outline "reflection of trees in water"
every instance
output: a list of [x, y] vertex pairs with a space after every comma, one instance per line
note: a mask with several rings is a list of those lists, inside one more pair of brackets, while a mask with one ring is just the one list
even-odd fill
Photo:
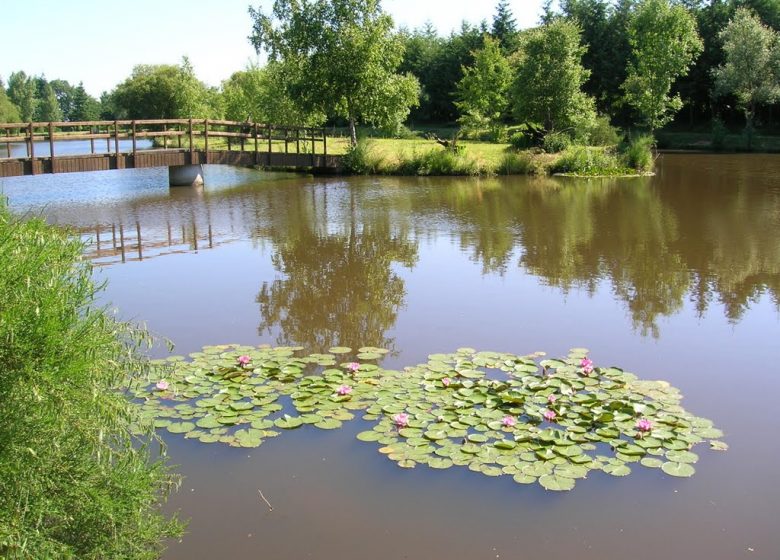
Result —
[[[349, 207], [343, 208], [344, 199], [328, 204], [327, 187], [319, 200], [313, 193], [310, 201], [303, 191], [291, 202], [284, 215], [280, 214], [278, 219], [287, 223], [273, 225], [266, 231], [272, 235], [275, 249], [272, 259], [275, 269], [286, 276], [263, 284], [257, 298], [262, 318], [259, 328], [260, 333], [279, 326], [278, 343], [302, 345], [307, 348], [323, 350], [335, 345], [359, 346], [368, 345], [391, 348], [394, 341], [385, 335], [394, 324], [405, 297], [405, 283], [393, 270], [394, 262], [411, 268], [417, 260], [417, 244], [409, 241], [407, 229], [392, 227], [387, 212], [357, 212], [355, 190], [349, 190]], [[333, 221], [328, 212], [337, 213]]]
[[[462, 245], [468, 246], [487, 272], [502, 272], [517, 245], [521, 250], [519, 265], [548, 284], [566, 291], [574, 287], [594, 292], [600, 280], [608, 279], [617, 298], [625, 302], [636, 327], [646, 334], [658, 335], [657, 318], [679, 312], [689, 293], [701, 316], [715, 298], [723, 304], [729, 320], [738, 320], [749, 305], [767, 291], [780, 302], [780, 243], [777, 236], [780, 219], [780, 191], [761, 188], [731, 176], [719, 185], [717, 171], [708, 174], [690, 173], [691, 165], [674, 173], [668, 172], [658, 179], [576, 181], [547, 179], [541, 180], [484, 181], [477, 186], [471, 181], [453, 181], [429, 191], [430, 200], [420, 200], [414, 205], [417, 212], [443, 213], [458, 222]], [[663, 189], [654, 186], [657, 180], [665, 181]]]

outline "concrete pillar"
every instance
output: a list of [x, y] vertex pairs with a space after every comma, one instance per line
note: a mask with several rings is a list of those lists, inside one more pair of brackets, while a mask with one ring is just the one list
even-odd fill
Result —
[[191, 186], [202, 185], [204, 184], [203, 173], [203, 166], [199, 164], [192, 164], [194, 165], [172, 166], [169, 167], [169, 186]]

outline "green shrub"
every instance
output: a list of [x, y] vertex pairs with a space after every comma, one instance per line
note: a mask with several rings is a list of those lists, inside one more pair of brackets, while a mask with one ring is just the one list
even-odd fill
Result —
[[620, 134], [618, 129], [611, 125], [609, 117], [603, 115], [599, 115], [592, 121], [586, 134], [589, 144], [595, 146], [616, 146], [620, 141]]
[[725, 144], [728, 131], [722, 119], [718, 118], [714, 118], [712, 122], [712, 133], [711, 148], [717, 151], [725, 149]]
[[421, 152], [415, 152], [411, 155], [406, 155], [401, 157], [397, 167], [393, 172], [405, 175], [436, 176], [475, 176], [484, 173], [478, 162], [469, 157], [462, 151], [457, 152], [445, 149], [434, 149]]
[[533, 139], [532, 135], [526, 132], [519, 131], [512, 134], [509, 138], [509, 142], [512, 147], [516, 150], [524, 150], [533, 147]]
[[17, 222], [0, 203], [0, 557], [11, 559], [150, 559], [159, 557], [162, 539], [181, 534], [181, 524], [160, 514], [159, 503], [178, 482], [161, 459], [151, 460], [148, 443], [156, 441], [148, 426], [142, 433], [138, 409], [117, 389], [148, 370], [138, 351], [146, 335], [116, 320], [95, 305], [96, 289], [91, 280], [90, 266], [81, 260], [82, 243], [37, 219]]
[[621, 158], [625, 167], [636, 172], [645, 173], [652, 171], [654, 163], [653, 151], [654, 140], [652, 136], [648, 135], [642, 135], [633, 139], [623, 146], [621, 146]]
[[355, 147], [350, 148], [344, 156], [342, 161], [345, 171], [352, 174], [365, 175], [380, 174], [383, 164], [383, 158], [375, 153], [373, 149], [373, 144], [370, 140], [360, 139]]
[[496, 172], [501, 175], [529, 175], [538, 174], [540, 171], [534, 162], [532, 157], [527, 154], [505, 153], [498, 165]]
[[614, 175], [625, 174], [627, 170], [618, 157], [607, 149], [596, 147], [572, 146], [564, 151], [551, 167], [552, 173], [566, 173], [580, 175]]
[[568, 134], [561, 132], [551, 132], [544, 135], [543, 146], [544, 151], [548, 153], [558, 153], [567, 149], [571, 144], [571, 139]]

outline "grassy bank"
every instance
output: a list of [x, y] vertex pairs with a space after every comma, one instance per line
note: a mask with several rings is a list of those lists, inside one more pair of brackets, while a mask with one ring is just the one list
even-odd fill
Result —
[[0, 419], [0, 557], [12, 559], [88, 559], [109, 558], [145, 559], [158, 558], [162, 539], [180, 534], [181, 524], [160, 514], [159, 502], [177, 482], [162, 460], [152, 460], [148, 448], [136, 437], [138, 424], [134, 407], [116, 388], [145, 369], [137, 351], [145, 335], [126, 324], [119, 323], [96, 305], [90, 267], [81, 260], [82, 243], [37, 219], [22, 221], [13, 218], [0, 202]]
[[447, 149], [429, 140], [374, 139], [361, 141], [354, 149], [339, 145], [337, 149], [345, 155], [345, 167], [350, 173], [376, 175], [460, 175], [467, 176], [490, 175], [541, 175], [559, 173], [586, 176], [613, 176], [643, 174], [652, 171], [653, 161], [650, 138], [642, 137], [626, 145], [612, 148], [598, 147], [570, 146], [559, 153], [546, 153], [540, 150], [516, 150], [507, 144], [461, 141], [456, 150]]

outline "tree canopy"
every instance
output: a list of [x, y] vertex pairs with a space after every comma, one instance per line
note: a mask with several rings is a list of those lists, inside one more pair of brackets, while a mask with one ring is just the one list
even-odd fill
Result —
[[515, 117], [521, 121], [539, 123], [548, 131], [565, 131], [575, 128], [583, 119], [588, 120], [595, 116], [593, 100], [582, 91], [582, 87], [591, 73], [582, 66], [581, 60], [586, 48], [580, 44], [580, 31], [576, 24], [561, 18], [555, 18], [552, 22], [522, 34], [519, 49], [515, 56], [515, 78], [510, 101]]
[[111, 102], [116, 113], [114, 117], [135, 119], [170, 118], [204, 118], [219, 116], [219, 110], [214, 99], [216, 93], [197, 79], [189, 60], [185, 57], [180, 65], [139, 65], [134, 68], [130, 77], [116, 87], [111, 96]]
[[393, 127], [401, 124], [409, 114], [410, 108], [418, 103], [419, 83], [411, 74], [399, 74], [397, 70], [403, 58], [404, 46], [400, 36], [393, 32], [393, 19], [383, 11], [379, 0], [275, 0], [270, 16], [250, 7], [253, 28], [250, 40], [258, 52], [267, 50], [270, 60], [284, 65], [285, 88], [290, 97], [310, 111], [320, 111], [329, 116], [346, 118], [349, 122], [352, 144], [356, 143], [356, 123], [362, 122], [381, 127]]
[[464, 69], [464, 76], [458, 84], [456, 96], [459, 100], [456, 104], [462, 113], [459, 121], [465, 128], [475, 130], [489, 130], [494, 139], [498, 139], [508, 104], [507, 94], [512, 79], [509, 61], [503, 56], [498, 40], [485, 36], [485, 46], [474, 54], [474, 65]]
[[652, 131], [668, 123], [683, 105], [679, 94], [672, 94], [671, 89], [677, 79], [686, 73], [702, 49], [702, 42], [696, 30], [696, 22], [689, 12], [681, 4], [672, 4], [667, 0], [641, 0], [631, 16], [627, 27], [631, 53], [626, 80], [623, 85], [627, 103], [636, 109], [645, 125]]
[[738, 106], [744, 111], [748, 140], [748, 148], [751, 148], [753, 121], [757, 104], [775, 102], [780, 96], [780, 38], [777, 32], [762, 24], [759, 18], [750, 10], [743, 8], [738, 10], [727, 26], [720, 34], [726, 61], [714, 71], [716, 90], [720, 95], [729, 94], [734, 95]]

